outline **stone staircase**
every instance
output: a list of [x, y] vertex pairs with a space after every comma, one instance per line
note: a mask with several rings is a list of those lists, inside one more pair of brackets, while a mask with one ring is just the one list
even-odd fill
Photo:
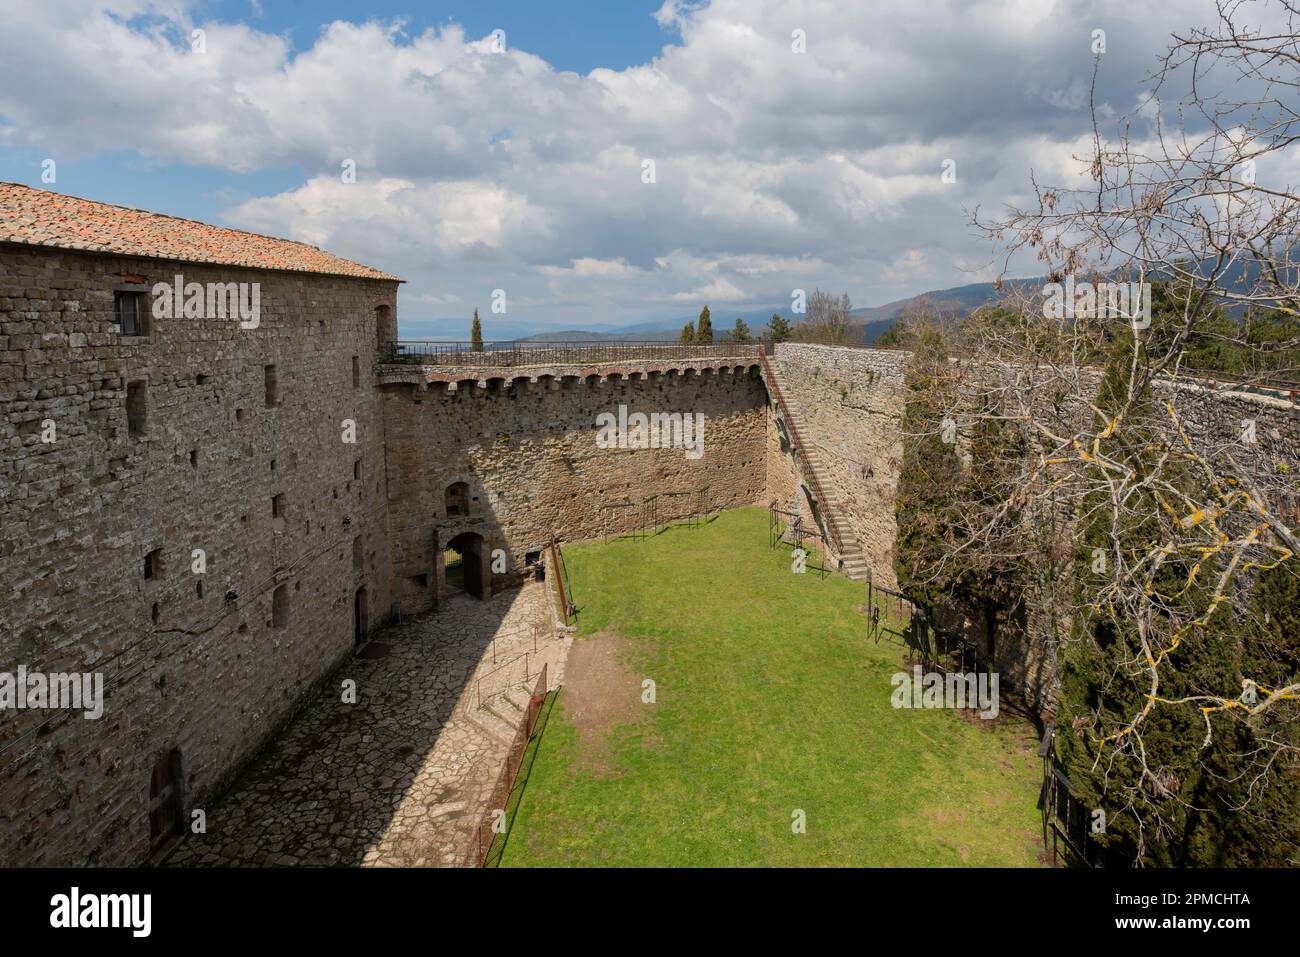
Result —
[[[467, 717], [495, 738], [505, 743], [512, 742], [527, 710], [530, 688], [545, 654], [532, 654], [532, 643], [530, 638], [526, 641], [513, 642], [498, 649], [499, 661], [505, 665], [501, 672], [494, 673], [488, 661], [482, 671], [484, 686], [481, 690], [473, 688], [473, 700], [468, 702]], [[528, 677], [524, 678], [525, 652], [527, 656]], [[545, 641], [550, 642], [554, 640], [548, 636]]]
[[525, 719], [531, 690], [543, 664], [548, 668], [548, 684], [554, 689], [561, 678], [568, 642], [553, 634], [549, 620], [542, 619], [542, 614], [549, 611], [549, 592], [545, 583], [528, 582], [522, 586], [525, 591], [536, 594], [537, 616], [526, 625], [503, 630], [494, 636], [496, 662], [491, 649], [484, 649], [482, 661], [471, 678], [460, 707], [465, 718], [498, 741], [507, 745], [514, 741], [517, 730]]
[[466, 710], [466, 718], [501, 743], [508, 744], [513, 741], [519, 722], [515, 714], [516, 721], [507, 716], [501, 714], [499, 709], [495, 708], [488, 702], [482, 707], [472, 707]]
[[[851, 580], [866, 581], [870, 573], [864, 552], [842, 506], [831, 490], [835, 487], [821, 460], [818, 450], [813, 444], [798, 437], [804, 434], [796, 421], [787, 421], [787, 433], [797, 449], [796, 461], [803, 476], [803, 482], [818, 501], [818, 507], [823, 521], [833, 526], [835, 536], [827, 535], [833, 550], [835, 538], [839, 541], [838, 559], [840, 568]], [[785, 387], [776, 363], [767, 358], [763, 363], [764, 377], [769, 379], [769, 392], [779, 397], [778, 406], [781, 415], [788, 420], [793, 420], [800, 415], [797, 401]], [[815, 494], [819, 487], [822, 491], [822, 497]], [[792, 511], [800, 512], [796, 506]]]
[[[833, 525], [841, 547], [838, 556], [841, 570], [851, 579], [865, 582], [869, 576], [869, 569], [864, 553], [857, 536], [833, 492], [825, 491], [831, 500], [819, 503], [824, 520]], [[824, 468], [815, 448], [809, 447], [804, 450], [802, 468], [816, 476], [817, 484], [824, 490], [831, 490], [834, 486]], [[790, 414], [797, 414], [792, 409]]]

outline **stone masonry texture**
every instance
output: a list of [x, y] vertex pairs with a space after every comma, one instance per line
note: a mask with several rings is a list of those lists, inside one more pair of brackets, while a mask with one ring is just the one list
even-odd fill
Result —
[[[510, 719], [477, 704], [478, 681], [499, 669], [504, 647], [517, 653], [525, 680], [538, 671], [532, 645], [546, 603], [529, 579], [547, 542], [591, 539], [687, 511], [797, 501], [800, 482], [752, 346], [728, 358], [500, 368], [389, 362], [399, 281], [380, 274], [337, 275], [0, 243], [0, 672], [98, 672], [104, 676], [104, 715], [35, 709], [0, 712], [0, 865], [136, 865], [151, 859], [151, 788], [162, 768], [174, 774], [182, 822], [196, 810], [210, 811], [208, 835], [187, 837], [172, 856], [176, 863], [459, 864], [513, 730]], [[773, 356], [804, 437], [813, 444], [877, 583], [893, 587], [892, 552], [906, 353], [786, 343]], [[262, 315], [256, 329], [228, 319], [151, 319], [144, 335], [124, 336], [114, 321], [114, 296], [179, 276], [189, 283], [259, 283]], [[600, 448], [596, 416], [630, 412], [704, 415], [703, 456], [690, 459], [682, 448]], [[1263, 439], [1295, 449], [1295, 407], [1231, 395], [1199, 408], [1190, 427], [1224, 429], [1258, 410]], [[448, 586], [446, 548], [459, 549], [481, 578], [480, 601]], [[379, 627], [391, 656], [355, 656]], [[339, 681], [356, 680], [365, 706], [339, 702]]]
[[892, 560], [896, 526], [894, 510], [898, 471], [902, 457], [901, 422], [904, 396], [903, 375], [911, 353], [781, 342], [776, 349], [776, 359], [801, 433], [815, 448], [831, 479], [831, 485], [860, 543], [875, 582], [890, 589], [897, 586]]
[[[0, 758], [0, 863], [14, 865], [137, 864], [148, 855], [150, 778], [156, 762], [179, 749], [186, 805], [205, 800], [285, 717], [308, 688], [354, 647], [353, 595], [364, 584], [377, 613], [389, 591], [382, 433], [373, 378], [377, 307], [394, 307], [397, 283], [8, 246], [0, 249], [0, 567], [2, 671], [102, 672], [106, 702], [102, 719], [39, 710], [5, 711]], [[114, 290], [172, 281], [177, 273], [194, 282], [260, 282], [260, 328], [246, 331], [232, 320], [156, 319], [146, 336], [124, 337], [114, 328]], [[129, 434], [126, 395], [138, 382], [146, 420], [142, 435]], [[273, 624], [273, 599], [278, 588], [286, 620]], [[355, 422], [356, 444], [344, 442], [345, 419]], [[193, 573], [196, 548], [206, 556], [204, 574]], [[355, 568], [353, 542], [360, 538], [362, 562]], [[267, 377], [274, 378], [274, 405], [268, 405]]]
[[[859, 539], [876, 583], [896, 589], [893, 561], [897, 483], [902, 454], [901, 424], [905, 394], [903, 378], [910, 358], [909, 352], [787, 343], [777, 345], [776, 360], [804, 440], [813, 443], [829, 477], [829, 484]], [[1226, 391], [1222, 385], [1212, 393], [1201, 385], [1179, 384], [1179, 404], [1188, 433], [1217, 443], [1235, 441], [1247, 421], [1255, 422], [1256, 445], [1239, 447], [1239, 456], [1258, 459], [1262, 467], [1272, 470], [1277, 462], [1287, 463], [1292, 473], [1300, 469], [1300, 418], [1296, 406], [1282, 399], [1254, 393]], [[1023, 691], [1031, 704], [1049, 711], [1054, 701], [1056, 681], [1055, 658], [1046, 637], [1049, 631], [1040, 609], [1033, 608], [1027, 628], [1002, 640], [997, 662], [1007, 687]], [[789, 452], [769, 431], [768, 490], [782, 504], [797, 496], [798, 471], [792, 464]], [[965, 622], [951, 610], [938, 609], [938, 613], [988, 650], [981, 623]], [[1291, 512], [1291, 521], [1300, 521], [1300, 514]]]
[[[563, 541], [600, 537], [604, 533], [631, 530], [649, 498], [656, 497], [657, 517], [662, 521], [683, 513], [694, 495], [705, 494], [709, 509], [730, 508], [760, 502], [764, 497], [765, 443], [764, 389], [758, 372], [726, 370], [581, 379], [561, 376], [532, 382], [525, 376], [483, 387], [465, 380], [453, 391], [438, 382], [428, 388], [385, 386], [383, 395], [395, 579], [405, 582], [435, 573], [434, 563], [445, 544], [464, 532], [481, 535], [488, 549], [504, 551], [508, 569], [519, 569], [555, 535]], [[620, 405], [632, 412], [704, 414], [703, 452], [697, 459], [688, 458], [683, 448], [618, 449], [598, 447], [596, 421], [600, 413], [618, 414]], [[448, 515], [446, 489], [459, 481], [468, 485], [469, 515]], [[405, 593], [404, 606], [419, 612], [431, 606], [436, 596], [413, 589]]]

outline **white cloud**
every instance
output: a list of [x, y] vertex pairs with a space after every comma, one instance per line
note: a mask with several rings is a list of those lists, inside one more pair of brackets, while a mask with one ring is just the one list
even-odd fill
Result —
[[[1078, 175], [1072, 156], [1086, 135], [1092, 28], [1109, 32], [1099, 94], [1104, 109], [1127, 111], [1170, 30], [1205, 22], [1211, 11], [1195, 0], [1103, 0], [1078, 6], [1045, 0], [893, 0], [857, 5], [800, 0], [666, 1], [654, 17], [681, 39], [648, 64], [574, 75], [512, 45], [503, 53], [457, 26], [410, 35], [394, 23], [331, 23], [300, 53], [257, 26], [206, 21], [206, 5], [187, 2], [30, 0], [8, 4], [0, 48], [0, 140], [69, 160], [129, 148], [159, 163], [203, 164], [232, 172], [301, 167], [305, 181], [281, 194], [245, 199], [227, 213], [237, 226], [299, 238], [406, 276], [403, 316], [458, 315], [505, 287], [516, 314], [573, 322], [645, 319], [672, 303], [786, 303], [791, 288], [846, 289], [859, 304], [879, 303], [932, 286], [974, 281], [958, 270], [989, 261], [988, 250], [966, 225], [968, 208], [1024, 200], [1031, 168], [1048, 180]], [[205, 54], [190, 53], [187, 37], [196, 25], [207, 31]], [[355, 160], [357, 183], [340, 182], [340, 163]], [[957, 183], [940, 183], [941, 163], [957, 163]], [[793, 29], [806, 31], [807, 53], [791, 52]], [[641, 182], [644, 159], [655, 160], [656, 183]]]
[[621, 259], [607, 260], [587, 257], [573, 260], [569, 268], [545, 265], [539, 267], [539, 272], [543, 275], [559, 278], [584, 278], [595, 277], [624, 279], [640, 275], [642, 271], [631, 266]]
[[688, 303], [729, 302], [741, 302], [745, 300], [745, 293], [730, 281], [724, 278], [720, 278], [708, 284], [694, 289], [672, 294], [666, 297], [667, 301]]

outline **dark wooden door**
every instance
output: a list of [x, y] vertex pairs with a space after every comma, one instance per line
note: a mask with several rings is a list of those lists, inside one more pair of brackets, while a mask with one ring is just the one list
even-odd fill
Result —
[[182, 782], [181, 755], [179, 749], [174, 749], [169, 753], [161, 756], [154, 766], [151, 778], [149, 811], [150, 821], [151, 854], [157, 851], [181, 833], [183, 821], [181, 792]]
[[367, 601], [366, 588], [362, 587], [356, 591], [354, 605], [354, 643], [359, 645], [364, 639], [367, 632]]

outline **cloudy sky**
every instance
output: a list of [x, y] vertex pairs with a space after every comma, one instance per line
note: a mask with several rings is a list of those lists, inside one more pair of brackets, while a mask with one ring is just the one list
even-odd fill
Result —
[[[789, 303], [792, 288], [846, 290], [856, 305], [877, 305], [922, 291], [994, 278], [997, 252], [969, 229], [967, 210], [1025, 200], [1031, 169], [1042, 181], [1072, 182], [1085, 141], [1094, 30], [1106, 31], [1098, 99], [1116, 116], [1133, 111], [1170, 32], [1212, 21], [1209, 0], [812, 0], [421, 2], [361, 3], [6, 0], [0, 42], [0, 178], [42, 186], [42, 162], [54, 159], [57, 181], [43, 188], [302, 240], [406, 277], [398, 308], [403, 321], [467, 316], [477, 304], [494, 339], [546, 325], [558, 328], [607, 327], [694, 314], [704, 302], [728, 326], [728, 314]], [[505, 315], [491, 313], [494, 289], [505, 291]], [[943, 182], [944, 161], [953, 160], [957, 181]]]

